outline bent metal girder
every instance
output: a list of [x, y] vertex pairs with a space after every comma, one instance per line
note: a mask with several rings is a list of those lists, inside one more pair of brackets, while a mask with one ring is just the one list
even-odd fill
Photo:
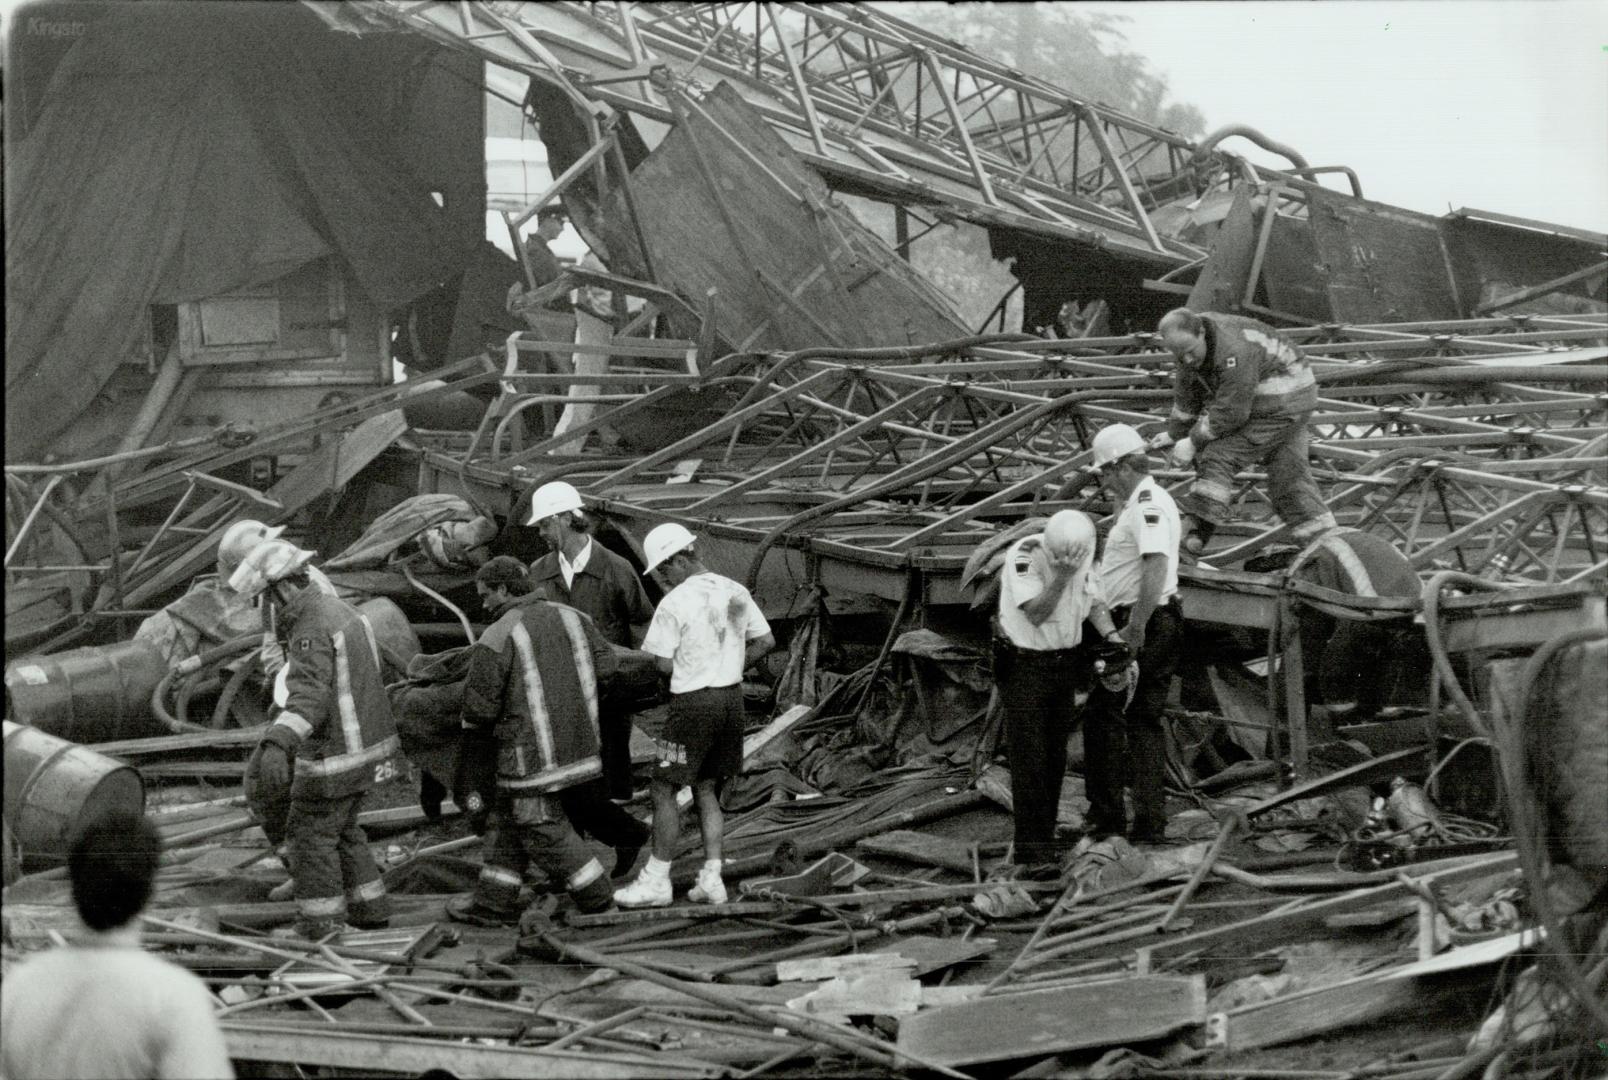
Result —
[[1168, 200], [1193, 197], [1248, 170], [1242, 160], [1213, 149], [1200, 155], [1190, 140], [1007, 68], [876, 8], [854, 3], [508, 3], [377, 0], [341, 4], [304, 0], [332, 24], [347, 29], [404, 29], [561, 88], [595, 127], [611, 110], [673, 124], [673, 109], [647, 74], [659, 67], [686, 90], [728, 82], [832, 185], [911, 206], [937, 206], [982, 225], [1001, 225], [1108, 249], [1173, 270], [1200, 259], [1204, 251], [1159, 233], [1151, 212]]
[[[898, 366], [871, 367], [850, 354], [727, 358], [711, 373], [738, 386], [743, 394], [720, 420], [647, 456], [619, 462], [550, 454], [561, 446], [552, 439], [519, 455], [519, 464], [552, 464], [594, 496], [689, 522], [743, 523], [765, 546], [815, 547], [839, 557], [957, 566], [977, 542], [1024, 515], [1077, 505], [1101, 514], [1111, 510], [1082, 471], [1090, 438], [1105, 423], [1157, 424], [1170, 406], [1169, 359], [1146, 334], [1119, 338], [957, 345]], [[1391, 539], [1422, 570], [1441, 568], [1546, 582], [1608, 575], [1608, 395], [1602, 360], [1607, 329], [1588, 320], [1490, 320], [1411, 327], [1318, 327], [1300, 332], [1324, 385], [1314, 424], [1314, 474], [1338, 520]], [[1286, 539], [1264, 498], [1265, 476], [1253, 471], [1240, 476], [1236, 523], [1222, 530], [1207, 562], [1229, 567]], [[704, 480], [681, 487], [664, 485], [691, 458]], [[1190, 474], [1159, 468], [1158, 478], [1177, 491], [1187, 488]], [[603, 415], [596, 423], [629, 418], [633, 402]]]

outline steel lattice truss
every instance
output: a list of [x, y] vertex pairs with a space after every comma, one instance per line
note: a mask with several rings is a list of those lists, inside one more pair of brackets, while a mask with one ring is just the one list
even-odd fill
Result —
[[1191, 198], [1246, 176], [1294, 180], [1290, 174], [1264, 169], [1103, 106], [1084, 101], [874, 8], [850, 3], [727, 3], [609, 4], [378, 0], [338, 5], [309, 0], [309, 5], [338, 27], [406, 29], [564, 89], [597, 132], [611, 110], [671, 123], [673, 110], [648, 75], [656, 67], [693, 94], [724, 80], [733, 85], [810, 164], [835, 186], [914, 207], [928, 205], [984, 225], [1004, 225], [1111, 249], [1170, 270], [1202, 258], [1203, 251], [1166, 235], [1153, 214], [1164, 202]]
[[[978, 542], [1023, 516], [1073, 505], [1104, 514], [1110, 509], [1082, 469], [1092, 434], [1111, 421], [1154, 425], [1170, 406], [1169, 358], [1145, 334], [1130, 337], [967, 346], [896, 367], [872, 367], [844, 358], [727, 358], [702, 386], [730, 394], [708, 425], [645, 457], [606, 461], [571, 452], [573, 440], [551, 439], [515, 456], [488, 454], [471, 464], [504, 475], [515, 466], [568, 477], [599, 500], [702, 526], [738, 530], [762, 542], [874, 565], [957, 569]], [[1308, 328], [1296, 331], [1320, 378], [1322, 399], [1314, 418], [1314, 473], [1339, 521], [1389, 538], [1422, 570], [1445, 568], [1545, 584], [1608, 575], [1608, 381], [1608, 328], [1601, 319], [1517, 317], [1429, 325]], [[1221, 531], [1205, 561], [1225, 569], [1286, 539], [1264, 496], [1264, 475], [1241, 474], [1236, 523]], [[618, 374], [615, 380], [670, 383], [598, 417], [590, 426], [622, 426], [691, 392], [682, 377]], [[691, 484], [664, 485], [690, 458], [700, 463]], [[1157, 475], [1170, 487], [1182, 491], [1191, 475], [1162, 469]]]

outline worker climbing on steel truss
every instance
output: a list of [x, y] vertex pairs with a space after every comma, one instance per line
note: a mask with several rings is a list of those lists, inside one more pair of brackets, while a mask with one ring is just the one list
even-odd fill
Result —
[[244, 597], [264, 597], [286, 657], [284, 706], [247, 764], [247, 787], [289, 792], [288, 846], [298, 916], [295, 931], [314, 940], [351, 926], [378, 927], [389, 924], [389, 900], [358, 819], [362, 801], [371, 788], [397, 774], [400, 745], [382, 678], [378, 645], [367, 619], [346, 603], [314, 586], [307, 565], [314, 555], [278, 538], [257, 544], [231, 574], [229, 586]]
[[567, 891], [579, 911], [591, 913], [613, 906], [610, 878], [571, 824], [564, 803], [565, 792], [597, 781], [602, 775], [598, 719], [599, 681], [613, 675], [617, 662], [612, 648], [583, 613], [527, 592], [517, 596], [501, 588], [508, 607], [472, 648], [464, 687], [462, 767], [494, 760], [495, 784], [486, 859], [472, 893], [447, 902], [448, 915], [460, 921], [492, 926], [517, 924], [521, 914], [520, 895], [525, 870], [533, 863]]
[[1176, 359], [1174, 402], [1166, 429], [1150, 441], [1151, 450], [1171, 449], [1172, 462], [1181, 469], [1194, 462], [1197, 478], [1181, 502], [1185, 512], [1183, 550], [1197, 556], [1219, 526], [1229, 519], [1235, 474], [1246, 467], [1264, 463], [1268, 476], [1270, 502], [1298, 542], [1305, 543], [1337, 526], [1310, 474], [1308, 419], [1317, 402], [1316, 382], [1303, 354], [1275, 328], [1250, 318], [1177, 308], [1164, 315], [1157, 328], [1163, 345]]

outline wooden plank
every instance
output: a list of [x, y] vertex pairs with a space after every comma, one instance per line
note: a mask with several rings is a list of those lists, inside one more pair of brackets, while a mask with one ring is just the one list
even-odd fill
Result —
[[782, 960], [776, 963], [776, 977], [779, 982], [794, 982], [833, 979], [860, 975], [875, 972], [898, 972], [903, 976], [913, 972], [916, 962], [898, 953], [880, 952]]
[[327, 1032], [304, 1025], [277, 1027], [270, 1023], [224, 1019], [221, 1024], [231, 1059], [354, 1069], [365, 1074], [444, 1075], [495, 1078], [567, 1078], [571, 1080], [609, 1080], [650, 1075], [661, 1077], [716, 1077], [726, 1071], [715, 1066], [690, 1062], [667, 1055], [637, 1057], [588, 1051], [554, 1051], [405, 1036], [358, 1035], [333, 1028]]
[[867, 854], [896, 859], [947, 869], [970, 875], [974, 865], [970, 846], [954, 839], [933, 836], [912, 830], [896, 830], [891, 832], [861, 840], [856, 845], [859, 850]]
[[996, 939], [984, 937], [980, 938], [940, 937], [929, 935], [916, 935], [881, 945], [864, 955], [893, 954], [913, 962], [915, 966], [912, 975], [916, 978], [988, 955], [997, 945]]
[[273, 486], [266, 494], [284, 507], [274, 520], [286, 519], [324, 493], [341, 488], [399, 438], [407, 430], [407, 421], [399, 409], [371, 417], [343, 435], [328, 434], [320, 446]]
[[1444, 978], [1395, 978], [1372, 974], [1306, 992], [1285, 996], [1212, 1016], [1208, 1022], [1207, 1047], [1235, 1051], [1248, 1050], [1294, 1042], [1328, 1032], [1384, 1019], [1409, 1011], [1417, 1015], [1463, 999], [1486, 1000], [1482, 987], [1490, 979], [1464, 973]]
[[897, 1048], [939, 1065], [957, 1066], [1041, 1056], [1082, 1049], [1123, 1045], [1162, 1037], [1205, 1022], [1206, 980], [1198, 977], [1142, 977], [1048, 990], [995, 996], [920, 1013], [901, 1021]]
[[107, 756], [126, 760], [150, 754], [162, 754], [187, 750], [241, 746], [255, 746], [261, 739], [265, 729], [230, 729], [215, 731], [182, 733], [173, 735], [128, 739], [92, 744], [88, 747]]

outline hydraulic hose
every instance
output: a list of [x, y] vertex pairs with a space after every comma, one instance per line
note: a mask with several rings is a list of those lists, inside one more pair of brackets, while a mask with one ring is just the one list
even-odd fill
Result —
[[150, 704], [152, 713], [170, 730], [178, 734], [210, 731], [207, 727], [192, 723], [182, 716], [176, 716], [166, 708], [167, 693], [177, 679], [188, 680], [203, 669], [223, 660], [231, 659], [249, 650], [260, 646], [262, 639], [260, 632], [239, 636], [188, 659], [162, 677], [153, 691]]
[[1459, 684], [1442, 640], [1439, 619], [1440, 595], [1448, 584], [1490, 592], [1506, 591], [1506, 586], [1469, 574], [1457, 571], [1443, 571], [1432, 576], [1423, 587], [1422, 598], [1426, 637], [1439, 683], [1446, 689], [1452, 700], [1477, 734], [1490, 739], [1491, 732], [1483, 717]]

